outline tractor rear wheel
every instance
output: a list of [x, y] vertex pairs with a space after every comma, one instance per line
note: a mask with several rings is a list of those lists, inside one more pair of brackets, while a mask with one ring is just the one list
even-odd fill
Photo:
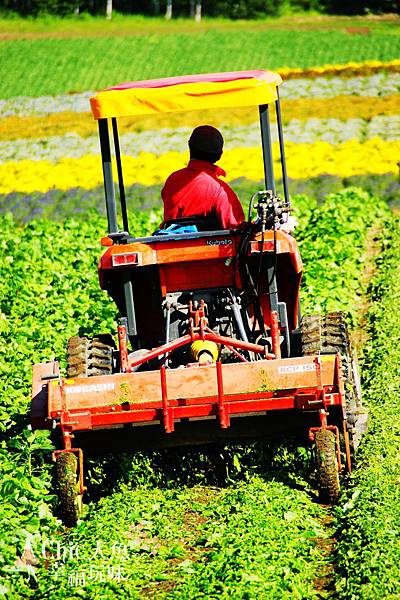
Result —
[[115, 343], [111, 335], [107, 334], [95, 336], [91, 338], [83, 337], [71, 337], [68, 343], [67, 354], [67, 375], [69, 378], [82, 377], [86, 377], [102, 375], [111, 375], [114, 371], [114, 353], [116, 349]]
[[341, 357], [346, 396], [346, 425], [349, 436], [350, 448], [353, 457], [362, 435], [366, 431], [368, 418], [367, 413], [361, 402], [361, 393], [359, 381], [357, 357], [352, 350], [350, 340], [346, 318], [342, 312], [335, 312], [324, 315], [314, 315], [303, 317], [301, 323], [302, 355], [326, 354], [339, 353]]
[[342, 359], [346, 359], [350, 349], [350, 344], [346, 319], [343, 313], [338, 312], [319, 315], [304, 316], [301, 321], [302, 351], [303, 355], [312, 355], [319, 352], [323, 354], [330, 354], [340, 352]]
[[74, 527], [82, 513], [82, 496], [80, 492], [80, 486], [78, 474], [78, 460], [75, 454], [71, 452], [62, 452], [57, 456], [55, 470], [60, 515], [63, 522], [67, 527]]
[[336, 503], [339, 497], [340, 493], [339, 472], [336, 451], [336, 439], [333, 431], [326, 429], [320, 429], [315, 434], [315, 449], [317, 472], [317, 481], [320, 501], [327, 504], [332, 504]]

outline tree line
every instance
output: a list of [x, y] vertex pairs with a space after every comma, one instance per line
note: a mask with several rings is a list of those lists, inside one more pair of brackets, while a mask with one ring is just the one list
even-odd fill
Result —
[[279, 15], [283, 7], [287, 8], [288, 2], [293, 9], [314, 10], [329, 14], [363, 14], [367, 12], [378, 13], [400, 13], [400, 5], [398, 0], [0, 0], [0, 12], [5, 13], [16, 13], [22, 16], [37, 16], [41, 14], [53, 14], [61, 16], [83, 13], [88, 13], [94, 15], [106, 15], [110, 18], [113, 10], [123, 14], [137, 14], [159, 16], [163, 15], [167, 18], [190, 16], [198, 20], [204, 15], [210, 17], [224, 17], [234, 19], [250, 19]]

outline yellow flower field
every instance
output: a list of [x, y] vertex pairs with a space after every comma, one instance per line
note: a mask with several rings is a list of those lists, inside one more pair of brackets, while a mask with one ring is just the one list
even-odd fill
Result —
[[[327, 142], [317, 142], [313, 144], [286, 144], [287, 167], [292, 178], [304, 179], [325, 174], [347, 177], [364, 174], [381, 174], [397, 172], [397, 162], [400, 155], [400, 141], [385, 142], [378, 138], [374, 138], [363, 143], [353, 140], [335, 146]], [[76, 187], [90, 189], [102, 184], [101, 162], [99, 156], [85, 156], [78, 159], [63, 159], [56, 163], [45, 161], [22, 161], [8, 162], [0, 165], [0, 194], [6, 194], [17, 191], [25, 193], [46, 192], [52, 189], [65, 190]], [[123, 161], [124, 174], [126, 186], [136, 183], [149, 185], [162, 183], [171, 172], [184, 166], [188, 158], [187, 153], [169, 152], [159, 156], [149, 153], [141, 153], [138, 157], [124, 156]], [[242, 177], [255, 181], [263, 179], [263, 166], [260, 148], [238, 148], [225, 151], [220, 164], [227, 172], [227, 179], [232, 180]], [[275, 161], [275, 173], [279, 175], [279, 162]], [[278, 148], [275, 143], [274, 152], [278, 157]]]
[[287, 68], [279, 69], [279, 73], [286, 79], [292, 79], [306, 77], [310, 78], [315, 77], [331, 75], [335, 75], [343, 77], [357, 75], [369, 75], [383, 70], [387, 70], [393, 72], [400, 72], [400, 60], [396, 59], [391, 61], [383, 62], [374, 60], [361, 63], [355, 62], [351, 62], [339, 65], [331, 65], [327, 64], [319, 67], [315, 67], [307, 69], [295, 68]]

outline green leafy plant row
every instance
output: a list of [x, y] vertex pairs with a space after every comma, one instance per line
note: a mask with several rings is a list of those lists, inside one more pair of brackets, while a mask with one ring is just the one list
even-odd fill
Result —
[[328, 195], [324, 203], [314, 210], [306, 228], [301, 230], [298, 237], [305, 266], [303, 285], [304, 294], [302, 304], [303, 313], [328, 312], [340, 309], [348, 313], [354, 325], [358, 308], [358, 300], [367, 294], [366, 284], [363, 280], [363, 271], [374, 240], [370, 235], [371, 228], [377, 232], [390, 213], [384, 200], [358, 188], [349, 188], [341, 192]]
[[286, 67], [309, 67], [372, 60], [389, 61], [399, 56], [399, 36], [383, 33], [372, 32], [368, 35], [350, 35], [344, 32], [332, 30], [320, 31], [271, 31], [204, 31], [191, 34], [182, 33], [103, 37], [80, 37], [72, 39], [25, 39], [0, 42], [0, 52], [8, 58], [0, 66], [1, 97], [56, 95], [74, 91], [95, 90], [127, 81], [188, 74], [264, 68], [275, 69]]
[[356, 598], [361, 600], [394, 599], [400, 597], [399, 556], [400, 514], [399, 492], [400, 476], [400, 421], [398, 413], [399, 403], [400, 346], [399, 341], [400, 319], [399, 314], [400, 292], [400, 219], [392, 216], [380, 239], [381, 250], [376, 262], [377, 270], [370, 289], [371, 303], [368, 315], [369, 343], [365, 346], [362, 367], [365, 401], [369, 404], [370, 422], [369, 431], [363, 442], [359, 456], [359, 467], [352, 477], [351, 484], [338, 511], [338, 541], [336, 553], [337, 569], [337, 588], [341, 598], [348, 600]]
[[[106, 230], [105, 219], [93, 213], [89, 216], [57, 223], [36, 219], [20, 227], [9, 216], [2, 219], [0, 274], [2, 283], [0, 328], [1, 442], [0, 531], [11, 531], [0, 540], [6, 586], [10, 597], [95, 597], [101, 594], [103, 598], [155, 596], [159, 598], [241, 597], [241, 589], [250, 597], [317, 597], [314, 582], [325, 562], [317, 541], [327, 535], [322, 526], [323, 509], [315, 504], [315, 495], [308, 479], [310, 449], [285, 444], [274, 448], [268, 445], [234, 446], [207, 451], [128, 454], [88, 461], [89, 512], [74, 532], [65, 530], [50, 514], [55, 504], [51, 479], [51, 465], [44, 460], [50, 446], [46, 434], [27, 430], [31, 365], [55, 355], [63, 361], [67, 339], [74, 334], [114, 331], [115, 307], [98, 288], [96, 269], [100, 248], [98, 241]], [[322, 207], [304, 195], [293, 199], [300, 223], [299, 236], [306, 270], [315, 269], [306, 278], [307, 306], [326, 305], [334, 287], [346, 289], [348, 281], [358, 278], [369, 227], [387, 217], [383, 202], [362, 191], [352, 189], [330, 196]], [[71, 556], [55, 574], [55, 560], [40, 558], [41, 544], [51, 539], [67, 547], [79, 545], [83, 553]], [[39, 557], [33, 581], [16, 560], [28, 538]], [[124, 566], [124, 581], [87, 579], [90, 563], [106, 573], [108, 566]], [[159, 221], [159, 214], [139, 213], [134, 218], [133, 234], [149, 234]], [[349, 309], [351, 296], [355, 306], [359, 288], [338, 295], [336, 308]], [[111, 553], [114, 545], [127, 547], [127, 559]], [[87, 582], [69, 579], [86, 572]], [[329, 287], [320, 283], [332, 272]], [[98, 546], [103, 549], [104, 559], [99, 555]], [[331, 262], [344, 267], [333, 269]]]
[[[101, 250], [99, 241], [106, 231], [106, 220], [93, 213], [81, 222], [69, 218], [63, 222], [33, 221], [23, 227], [17, 225], [10, 215], [2, 218], [0, 248], [1, 295], [0, 312], [0, 392], [2, 400], [0, 410], [0, 527], [0, 563], [6, 581], [14, 576], [15, 561], [27, 539], [35, 540], [40, 545], [41, 536], [54, 529], [56, 524], [48, 508], [55, 502], [52, 495], [51, 466], [47, 455], [51, 446], [46, 432], [34, 432], [28, 430], [31, 377], [32, 365], [55, 355], [63, 359], [67, 339], [79, 330], [113, 329], [114, 308], [99, 288], [96, 278], [96, 263]], [[154, 215], [149, 213], [132, 217], [138, 233], [154, 230]], [[21, 579], [21, 590], [10, 592], [12, 599], [32, 590], [24, 575]]]

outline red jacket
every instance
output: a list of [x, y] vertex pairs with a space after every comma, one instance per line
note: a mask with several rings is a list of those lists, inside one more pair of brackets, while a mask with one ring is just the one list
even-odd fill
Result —
[[228, 184], [218, 178], [219, 175], [226, 176], [225, 171], [216, 165], [205, 161], [191, 159], [187, 167], [171, 174], [166, 181], [161, 193], [164, 204], [164, 222], [178, 218], [194, 216], [215, 217], [223, 229], [229, 229], [236, 228], [244, 219], [244, 213], [238, 197]]

